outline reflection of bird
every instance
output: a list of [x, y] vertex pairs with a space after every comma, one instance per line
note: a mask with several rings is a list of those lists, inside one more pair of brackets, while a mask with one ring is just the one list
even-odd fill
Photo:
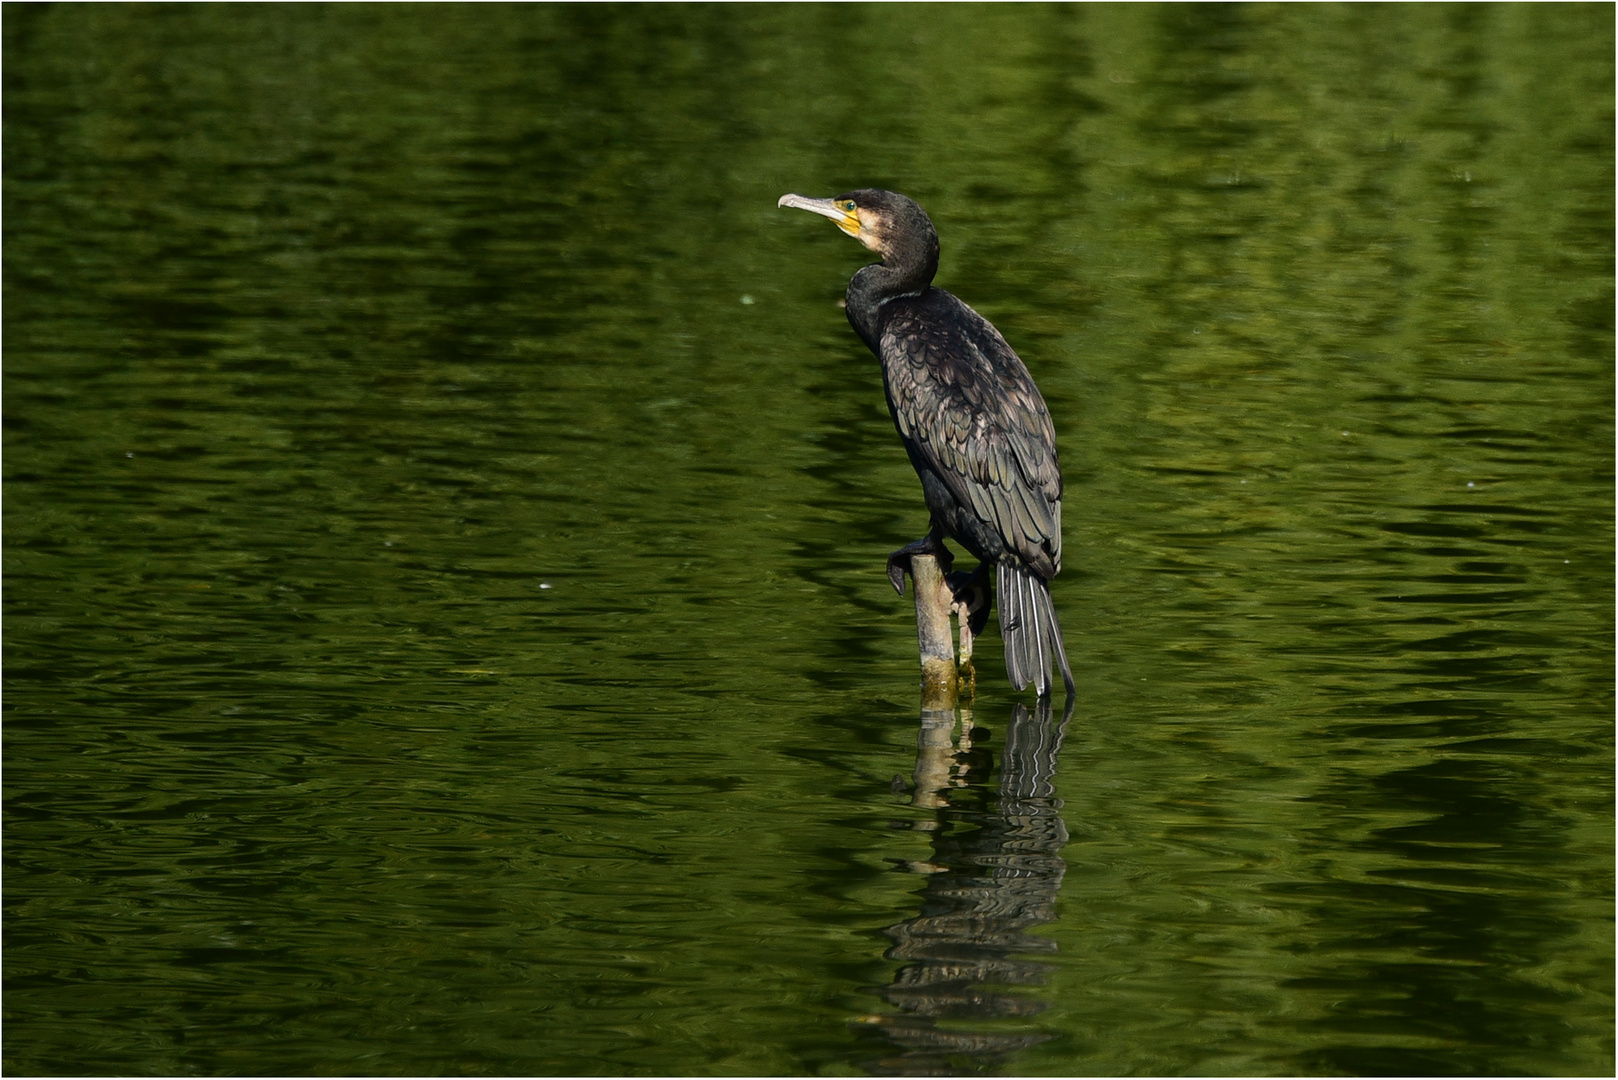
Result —
[[887, 573], [899, 592], [911, 556], [931, 553], [948, 570], [951, 559], [942, 539], [954, 539], [981, 560], [979, 576], [996, 567], [1000, 620], [1008, 674], [1018, 690], [1034, 682], [1041, 697], [1051, 692], [1050, 660], [1056, 657], [1069, 695], [1074, 686], [1047, 583], [1061, 568], [1061, 480], [1050, 412], [1022, 361], [992, 325], [951, 293], [930, 286], [940, 255], [937, 234], [927, 214], [909, 198], [884, 190], [860, 189], [826, 200], [786, 194], [777, 205], [820, 213], [883, 259], [856, 272], [847, 289], [846, 312], [851, 325], [882, 362], [889, 408], [921, 484], [932, 519], [928, 535], [890, 555]]
[[962, 752], [949, 745], [954, 710], [924, 714], [913, 804], [938, 806], [938, 817], [914, 825], [927, 830], [932, 849], [925, 863], [909, 863], [928, 874], [917, 915], [885, 930], [894, 945], [885, 955], [903, 965], [880, 994], [902, 1011], [863, 1018], [900, 1048], [870, 1070], [885, 1075], [983, 1074], [1015, 1063], [1009, 1055], [1052, 1038], [1050, 1033], [1028, 1028], [973, 1030], [974, 1022], [1007, 1017], [1032, 1018], [1045, 1008], [1045, 1001], [1015, 989], [1044, 986], [1054, 967], [1047, 959], [1058, 951], [1054, 940], [1031, 931], [1055, 918], [1055, 905], [1067, 868], [1061, 853], [1068, 839], [1054, 782], [1061, 745], [1070, 714], [1053, 723], [1049, 699], [1042, 699], [1032, 711], [1018, 703], [1006, 728], [997, 800], [984, 805], [988, 792], [981, 780], [960, 788], [949, 782], [952, 774], [968, 775], [967, 732], [971, 732], [973, 753], [982, 753], [983, 729], [974, 729], [969, 710], [962, 709]]

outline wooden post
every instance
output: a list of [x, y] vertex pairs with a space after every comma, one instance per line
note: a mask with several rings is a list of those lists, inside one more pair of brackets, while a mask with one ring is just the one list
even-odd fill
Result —
[[923, 709], [952, 708], [956, 702], [959, 681], [950, 618], [955, 604], [953, 594], [935, 557], [931, 555], [916, 555], [910, 560], [915, 599], [919, 650], [922, 670], [922, 705]]

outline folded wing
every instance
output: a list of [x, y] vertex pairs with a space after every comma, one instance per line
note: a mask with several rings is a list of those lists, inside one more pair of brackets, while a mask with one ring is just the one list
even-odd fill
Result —
[[1024, 364], [993, 326], [953, 296], [934, 289], [933, 296], [958, 308], [950, 318], [897, 316], [889, 320], [879, 346], [901, 434], [944, 481], [958, 502], [995, 528], [1006, 547], [1046, 580], [1060, 570], [1062, 484], [1050, 414]]

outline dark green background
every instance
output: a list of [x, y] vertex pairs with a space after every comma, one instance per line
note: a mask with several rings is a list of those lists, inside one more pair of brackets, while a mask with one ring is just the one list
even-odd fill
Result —
[[[6, 6], [4, 18], [5, 1072], [194, 1073], [1610, 1073], [1613, 1068], [1613, 10], [1611, 6]], [[947, 808], [890, 787], [917, 764], [916, 656], [909, 605], [885, 584], [883, 556], [926, 528], [919, 491], [884, 411], [879, 374], [835, 304], [865, 252], [822, 220], [774, 208], [782, 192], [826, 195], [864, 184], [901, 189], [931, 210], [944, 243], [939, 282], [991, 317], [1027, 361], [1053, 409], [1067, 481], [1065, 573], [1053, 585], [1081, 690], [1049, 798], [1026, 814], [995, 777], [1013, 714], [993, 632], [985, 641], [972, 747]], [[968, 1009], [920, 1027], [882, 992], [907, 963], [885, 934], [972, 885], [1016, 878], [1019, 828], [1065, 822], [1029, 871], [1054, 897], [1022, 931], [1050, 943], [1026, 986], [971, 985], [1021, 1005], [996, 1019]]]

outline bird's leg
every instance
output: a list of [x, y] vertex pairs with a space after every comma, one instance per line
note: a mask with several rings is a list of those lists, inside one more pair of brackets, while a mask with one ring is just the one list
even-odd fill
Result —
[[980, 635], [986, 624], [992, 601], [992, 571], [995, 563], [988, 561], [981, 561], [972, 573], [957, 573], [948, 575], [946, 581], [952, 592], [955, 610], [974, 636]]
[[941, 530], [935, 524], [924, 538], [907, 545], [892, 553], [887, 560], [887, 576], [897, 593], [904, 595], [904, 576], [911, 571], [911, 559], [917, 555], [931, 555], [938, 561], [941, 573], [948, 575], [953, 563], [953, 557], [944, 544]]
[[959, 627], [959, 670], [970, 695], [975, 695], [975, 667], [972, 661], [972, 647], [974, 638], [980, 634], [986, 624], [991, 602], [990, 570], [994, 564], [983, 560], [971, 574], [961, 573], [951, 574], [946, 577], [946, 583], [951, 591], [954, 611]]

